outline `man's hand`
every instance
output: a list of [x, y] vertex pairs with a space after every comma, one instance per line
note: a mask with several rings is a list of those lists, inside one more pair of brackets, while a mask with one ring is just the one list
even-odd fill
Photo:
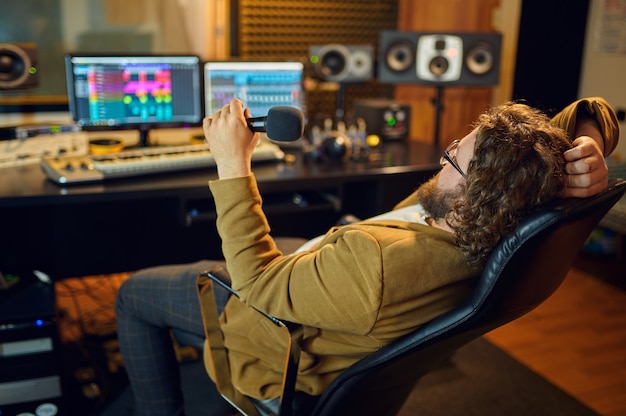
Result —
[[221, 109], [216, 111], [214, 115], [206, 117], [203, 122], [203, 131], [213, 157], [216, 163], [219, 178], [224, 179], [247, 176], [251, 174], [251, 162], [252, 154], [259, 138], [259, 134], [254, 134], [248, 127], [246, 118], [250, 117], [249, 109], [244, 110], [241, 101], [234, 99]]
[[585, 135], [579, 135], [573, 142], [573, 147], [565, 152], [564, 155], [566, 162], [567, 182], [566, 187], [561, 193], [561, 197], [578, 197], [582, 198], [591, 196], [600, 192], [608, 187], [608, 169], [601, 149], [596, 138]]

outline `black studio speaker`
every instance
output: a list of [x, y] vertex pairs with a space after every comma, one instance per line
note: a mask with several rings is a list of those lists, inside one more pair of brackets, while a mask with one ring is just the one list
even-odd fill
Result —
[[378, 77], [380, 82], [398, 84], [419, 84], [473, 86], [495, 86], [499, 80], [502, 35], [498, 33], [453, 33], [407, 32], [386, 30], [381, 32], [378, 65]]
[[317, 77], [325, 81], [334, 82], [349, 83], [364, 82], [372, 79], [374, 75], [374, 49], [372, 45], [350, 45], [330, 44], [313, 46], [309, 47], [309, 59], [313, 67], [313, 71]]
[[39, 82], [37, 52], [36, 44], [32, 43], [0, 43], [0, 90], [7, 90], [31, 88], [37, 86]]

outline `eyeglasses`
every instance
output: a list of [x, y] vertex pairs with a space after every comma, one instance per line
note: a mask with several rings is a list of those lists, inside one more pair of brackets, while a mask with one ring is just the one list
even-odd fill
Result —
[[[460, 174], [466, 180], [466, 175], [458, 165], [456, 161], [455, 162], [456, 156], [456, 150], [460, 142], [461, 141], [457, 139], [452, 142], [445, 150], [440, 160], [440, 164], [442, 168], [445, 164], [449, 162]], [[454, 150], [455, 151], [454, 156], [451, 156], [450, 152]]]

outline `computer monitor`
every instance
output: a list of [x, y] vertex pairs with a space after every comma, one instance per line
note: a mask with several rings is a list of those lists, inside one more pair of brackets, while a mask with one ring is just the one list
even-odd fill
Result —
[[250, 111], [253, 117], [261, 117], [266, 116], [270, 108], [276, 106], [289, 106], [297, 108], [305, 113], [305, 100], [303, 91], [304, 69], [304, 63], [297, 61], [279, 61], [273, 62], [255, 61], [230, 61], [228, 62], [205, 62], [204, 67], [205, 111], [206, 115], [210, 115], [235, 98], [240, 99]]
[[188, 55], [157, 55], [135, 56], [113, 55], [66, 55], [65, 60], [69, 107], [73, 120], [84, 130], [91, 131], [95, 130], [136, 129], [140, 132], [140, 146], [147, 146], [149, 142], [149, 130], [155, 128], [167, 128], [202, 125], [203, 112], [201, 62], [198, 56]]

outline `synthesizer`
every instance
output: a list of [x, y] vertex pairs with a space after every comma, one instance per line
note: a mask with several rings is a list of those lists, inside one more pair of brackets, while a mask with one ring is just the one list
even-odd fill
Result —
[[[206, 144], [150, 147], [127, 150], [115, 154], [47, 157], [41, 160], [41, 168], [49, 179], [59, 184], [76, 184], [103, 181], [108, 179], [125, 178], [159, 173], [163, 173], [204, 168], [215, 166], [215, 162]], [[283, 160], [285, 155], [283, 151], [274, 143], [262, 141], [255, 149], [252, 156], [252, 162], [278, 161]]]

